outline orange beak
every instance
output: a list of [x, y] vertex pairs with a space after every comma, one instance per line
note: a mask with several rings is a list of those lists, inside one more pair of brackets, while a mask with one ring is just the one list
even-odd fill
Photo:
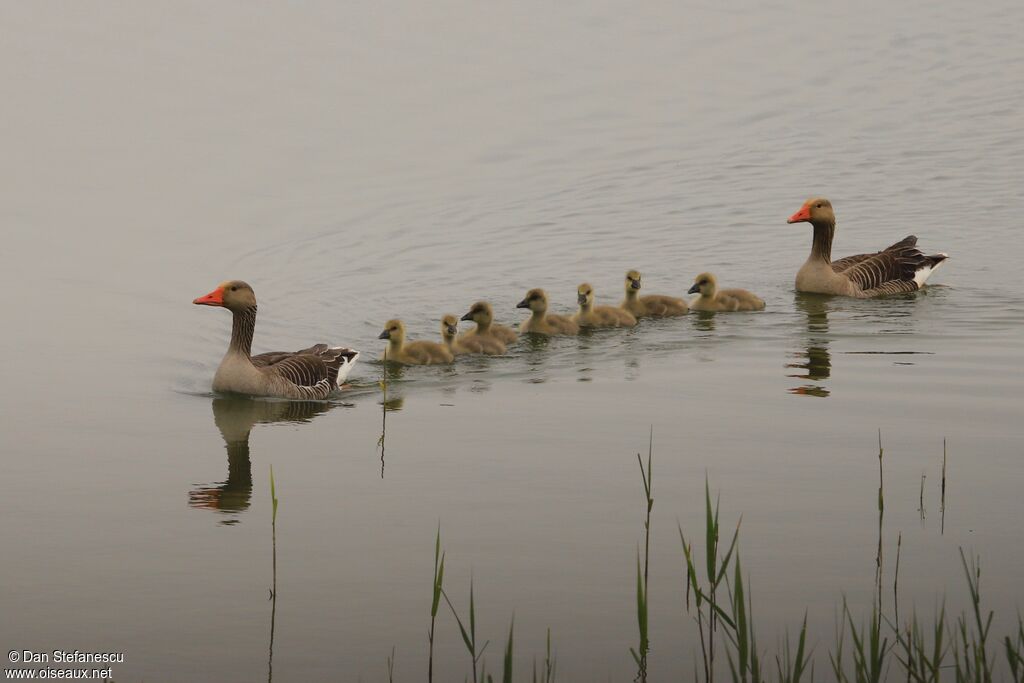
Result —
[[801, 209], [792, 215], [786, 222], [790, 224], [801, 222], [810, 222], [810, 213], [809, 206], [805, 204]]
[[219, 287], [218, 288], [203, 296], [193, 300], [193, 304], [213, 306], [223, 306], [223, 288]]

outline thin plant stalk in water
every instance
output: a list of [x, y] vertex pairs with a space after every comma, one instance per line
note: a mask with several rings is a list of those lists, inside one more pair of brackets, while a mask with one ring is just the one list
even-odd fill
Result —
[[878, 435], [878, 443], [879, 449], [878, 454], [879, 470], [878, 507], [878, 539], [876, 559], [876, 593], [878, 602], [877, 609], [879, 613], [882, 611], [882, 588], [883, 566], [883, 537], [884, 497], [883, 458], [884, 450], [882, 445], [881, 432], [879, 428]]
[[547, 630], [546, 645], [546, 654], [543, 666], [538, 677], [536, 658], [534, 661], [532, 683], [554, 683], [556, 666], [555, 660], [552, 655], [551, 640], [551, 633], [550, 628]]
[[902, 536], [901, 531], [898, 535], [895, 569], [894, 574], [894, 585], [893, 589], [894, 601], [894, 618], [897, 625], [899, 624], [899, 608], [898, 585]]
[[946, 475], [947, 453], [946, 440], [944, 437], [943, 444], [943, 457], [941, 479], [940, 517], [941, 515], [940, 528], [940, 535], [944, 535], [945, 499], [946, 501]]
[[719, 517], [719, 503], [717, 499], [713, 510], [711, 503], [709, 483], [706, 476], [705, 485], [706, 520], [705, 531], [706, 573], [707, 585], [702, 587], [699, 582], [691, 544], [687, 543], [680, 525], [679, 533], [685, 557], [689, 587], [695, 599], [696, 616], [706, 683], [712, 683], [714, 679], [716, 650], [715, 635], [720, 621], [735, 631], [735, 623], [719, 602], [718, 591], [726, 576], [737, 543], [741, 519], [738, 523], [729, 547], [724, 556], [719, 557], [720, 526]]
[[436, 618], [443, 589], [444, 566], [445, 556], [441, 553], [440, 536], [440, 525], [438, 525], [435, 546], [434, 572], [432, 586], [432, 595], [430, 629], [428, 633], [429, 650], [428, 667], [428, 683], [433, 683], [433, 664], [435, 628]]
[[380, 381], [380, 385], [382, 389], [382, 430], [380, 438], [378, 440], [378, 446], [380, 450], [381, 472], [381, 478], [384, 479], [385, 455], [386, 420], [387, 412], [387, 348], [386, 346], [383, 353], [382, 368], [382, 377]]
[[270, 599], [272, 604], [268, 664], [268, 683], [272, 682], [272, 667], [276, 612], [276, 598], [277, 594], [276, 581], [276, 519], [278, 507], [278, 499], [276, 495], [276, 491], [272, 465], [270, 467], [270, 488], [272, 503], [272, 586], [270, 590]]
[[469, 614], [469, 629], [467, 629], [459, 616], [446, 592], [442, 587], [441, 592], [452, 613], [456, 620], [462, 636], [464, 644], [471, 658], [472, 674], [473, 683], [478, 683], [478, 663], [490, 641], [485, 641], [482, 647], [478, 649], [476, 635], [475, 605], [473, 583], [472, 577], [470, 583]]
[[638, 667], [637, 680], [646, 683], [647, 679], [647, 657], [649, 650], [648, 611], [648, 594], [650, 519], [654, 501], [652, 495], [652, 471], [653, 429], [652, 427], [649, 444], [649, 449], [646, 470], [639, 452], [637, 457], [640, 468], [646, 500], [645, 535], [643, 566], [641, 573], [640, 555], [638, 547], [637, 554], [637, 576], [636, 593], [639, 640], [637, 649], [630, 648], [631, 653]]

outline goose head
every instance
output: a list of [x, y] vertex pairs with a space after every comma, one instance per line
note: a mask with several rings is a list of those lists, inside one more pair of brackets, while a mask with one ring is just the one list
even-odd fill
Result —
[[625, 291], [627, 296], [635, 296], [637, 292], [641, 289], [641, 274], [636, 270], [631, 270], [626, 273], [625, 280]]
[[458, 330], [458, 320], [455, 315], [449, 314], [445, 314], [441, 320], [441, 334], [444, 341], [450, 345], [455, 340]]
[[825, 198], [819, 197], [809, 199], [804, 203], [800, 209], [790, 217], [786, 222], [790, 224], [802, 222], [807, 222], [813, 225], [835, 225], [835, 215], [830, 201]]
[[594, 300], [594, 294], [592, 286], [587, 283], [581, 283], [577, 289], [577, 299], [578, 303], [582, 309], [587, 310], [592, 307]]
[[474, 303], [468, 312], [462, 316], [461, 320], [466, 321], [472, 321], [476, 323], [480, 329], [487, 329], [491, 324], [493, 320], [493, 310], [490, 304], [485, 301], [479, 301]]
[[546, 311], [548, 303], [546, 294], [543, 289], [536, 288], [528, 291], [523, 300], [518, 303], [516, 307], [528, 309], [535, 313], [542, 313]]
[[384, 327], [378, 338], [389, 340], [392, 346], [401, 346], [404, 340], [405, 330], [404, 325], [400, 319], [392, 319], [387, 322]]
[[694, 285], [687, 291], [691, 294], [699, 293], [704, 297], [714, 298], [717, 288], [717, 281], [714, 275], [708, 272], [706, 272], [697, 276], [694, 281]]
[[193, 304], [223, 307], [233, 311], [242, 311], [256, 307], [256, 300], [254, 292], [250, 285], [240, 280], [232, 280], [223, 283], [209, 293], [193, 300]]

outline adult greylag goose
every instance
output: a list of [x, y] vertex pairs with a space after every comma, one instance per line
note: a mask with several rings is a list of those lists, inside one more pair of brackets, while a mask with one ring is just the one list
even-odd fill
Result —
[[813, 198], [806, 201], [801, 208], [788, 219], [788, 223], [809, 222], [814, 227], [811, 254], [796, 275], [796, 291], [866, 298], [915, 291], [923, 287], [930, 274], [949, 257], [944, 252], [925, 256], [916, 246], [918, 237], [911, 235], [879, 252], [846, 257], [836, 261], [831, 261], [831, 251], [836, 222], [832, 204], [826, 198]]
[[637, 321], [633, 314], [623, 309], [609, 306], [595, 306], [593, 288], [587, 283], [582, 283], [577, 290], [578, 295], [577, 299], [580, 307], [578, 312], [572, 318], [579, 326], [597, 328], [631, 326], [635, 325]]
[[405, 342], [405, 326], [399, 319], [393, 319], [388, 321], [378, 338], [388, 340], [389, 344], [385, 352], [381, 357], [381, 361], [412, 365], [422, 365], [445, 364], [453, 362], [454, 358], [452, 351], [443, 344], [422, 340], [409, 342]]
[[579, 331], [579, 326], [567, 316], [547, 313], [548, 300], [544, 289], [535, 288], [528, 291], [524, 299], [517, 304], [517, 308], [529, 309], [532, 315], [520, 325], [520, 332], [552, 336], [563, 335], [576, 335]]
[[242, 394], [253, 396], [295, 399], [322, 400], [343, 383], [360, 354], [353, 349], [320, 344], [295, 352], [271, 352], [251, 356], [251, 349], [257, 312], [256, 296], [250, 285], [242, 281], [226, 281], [209, 293], [193, 300], [193, 304], [222, 307], [231, 311], [233, 318], [231, 339], [228, 349], [215, 374], [212, 387], [214, 391]]
[[493, 322], [493, 309], [487, 301], [478, 301], [471, 306], [470, 310], [460, 319], [464, 321], [472, 321], [476, 323], [476, 328], [463, 333], [460, 338], [465, 339], [476, 337], [490, 337], [507, 345], [515, 342], [518, 334], [511, 328]]
[[687, 293], [697, 293], [701, 295], [690, 303], [690, 310], [697, 311], [715, 311], [719, 312], [736, 311], [753, 311], [765, 309], [765, 302], [751, 292], [741, 289], [730, 289], [718, 290], [717, 285], [717, 280], [712, 273], [702, 273], [695, 278], [694, 284]]
[[642, 286], [640, 273], [635, 270], [631, 270], [626, 273], [625, 286], [625, 297], [619, 307], [629, 312], [637, 318], [646, 317], [660, 317], [684, 315], [688, 312], [688, 304], [684, 299], [663, 295], [648, 295], [640, 296], [639, 292]]

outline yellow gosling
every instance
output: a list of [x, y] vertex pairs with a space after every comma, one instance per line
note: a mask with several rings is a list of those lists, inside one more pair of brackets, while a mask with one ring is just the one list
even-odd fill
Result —
[[520, 332], [553, 336], [564, 335], [569, 336], [578, 334], [579, 326], [568, 317], [547, 312], [548, 304], [547, 296], [544, 289], [529, 289], [524, 299], [517, 304], [517, 308], [527, 309], [531, 311], [531, 316], [520, 325]]
[[702, 273], [695, 278], [694, 284], [688, 292], [701, 294], [689, 304], [692, 311], [714, 311], [718, 312], [737, 311], [756, 311], [765, 309], [765, 301], [748, 291], [741, 289], [730, 289], [718, 290], [716, 277], [710, 273]]
[[399, 319], [393, 319], [388, 321], [378, 338], [388, 340], [387, 354], [382, 354], [381, 360], [402, 364], [417, 365], [447, 364], [453, 362], [454, 358], [452, 351], [443, 344], [427, 341], [419, 341], [405, 342], [405, 326]]
[[474, 337], [490, 337], [506, 345], [516, 342], [517, 334], [512, 328], [493, 322], [493, 309], [487, 301], [478, 301], [471, 306], [470, 310], [460, 319], [466, 321], [473, 321], [477, 325], [475, 329], [465, 332], [461, 338], [466, 339]]
[[633, 314], [623, 309], [609, 306], [595, 306], [593, 288], [587, 282], [578, 286], [577, 292], [580, 309], [573, 317], [573, 321], [582, 327], [603, 328], [630, 326], [635, 325], [637, 321]]
[[637, 318], [648, 317], [663, 317], [685, 315], [690, 308], [684, 299], [663, 295], [638, 295], [641, 288], [641, 274], [635, 270], [631, 270], [626, 273], [625, 284], [625, 297], [620, 306], [623, 310], [628, 311]]
[[506, 353], [506, 346], [494, 337], [488, 336], [476, 336], [457, 338], [458, 319], [453, 315], [449, 314], [442, 317], [441, 328], [442, 338], [446, 347], [455, 355], [475, 354], [500, 355]]

